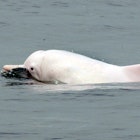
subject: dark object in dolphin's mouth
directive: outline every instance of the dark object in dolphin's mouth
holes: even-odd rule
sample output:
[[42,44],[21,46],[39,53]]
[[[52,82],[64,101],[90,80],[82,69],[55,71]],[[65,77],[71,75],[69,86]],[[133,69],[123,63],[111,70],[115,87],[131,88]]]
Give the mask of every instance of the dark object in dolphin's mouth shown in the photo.
[[26,68],[22,68],[18,67],[20,68],[14,68],[8,71],[5,70],[1,71],[1,76],[5,77],[6,78],[25,78],[26,79],[31,78],[31,74],[29,72]]

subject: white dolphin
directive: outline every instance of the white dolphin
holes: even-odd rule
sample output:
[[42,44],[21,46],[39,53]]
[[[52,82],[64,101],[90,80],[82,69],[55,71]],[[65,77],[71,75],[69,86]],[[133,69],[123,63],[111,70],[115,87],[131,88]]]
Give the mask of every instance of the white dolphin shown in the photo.
[[119,66],[110,64],[103,62],[75,53],[62,50],[49,50],[45,51],[41,50],[33,53],[27,58],[23,65],[6,65],[3,67],[3,71],[8,71],[14,68],[26,68],[34,79],[41,82],[48,83],[46,82],[56,83],[77,84],[88,84],[107,83],[112,83],[117,82],[115,83],[128,82],[140,82],[140,64],[127,66]]

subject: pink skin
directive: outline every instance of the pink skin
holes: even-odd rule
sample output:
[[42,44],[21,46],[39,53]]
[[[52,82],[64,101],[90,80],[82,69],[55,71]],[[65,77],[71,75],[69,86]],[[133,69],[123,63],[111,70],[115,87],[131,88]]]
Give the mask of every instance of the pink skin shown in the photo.
[[20,67],[25,67],[22,65],[4,65],[3,67],[3,71],[8,71],[12,69]]
[[26,60],[23,65],[6,65],[2,68],[7,71],[13,68],[20,67],[25,67],[29,71],[33,78],[37,80],[45,83],[48,82],[57,83],[78,84],[86,84],[105,83],[109,83],[118,82],[116,83],[125,82],[139,82],[140,80],[140,64],[128,66],[118,66],[110,64],[96,60],[90,58],[82,55],[70,52],[59,50],[50,50],[46,51],[37,51],[30,55]]

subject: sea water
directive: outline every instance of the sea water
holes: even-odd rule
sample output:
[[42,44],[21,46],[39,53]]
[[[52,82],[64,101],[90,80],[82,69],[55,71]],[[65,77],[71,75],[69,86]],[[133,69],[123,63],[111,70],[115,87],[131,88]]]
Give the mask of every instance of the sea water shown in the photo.
[[[0,67],[6,64],[22,64],[29,55],[36,50],[61,49],[71,51],[85,55],[95,59],[118,65],[126,65],[140,63],[140,46],[139,48],[140,40],[140,1],[136,0],[129,0],[125,1],[119,0],[49,0],[16,0],[12,1],[8,0],[0,0]],[[87,85],[53,85],[49,84],[35,83],[31,80],[7,79],[0,77],[0,139],[3,140],[62,140],[140,140],[140,84],[138,83],[115,84]]]

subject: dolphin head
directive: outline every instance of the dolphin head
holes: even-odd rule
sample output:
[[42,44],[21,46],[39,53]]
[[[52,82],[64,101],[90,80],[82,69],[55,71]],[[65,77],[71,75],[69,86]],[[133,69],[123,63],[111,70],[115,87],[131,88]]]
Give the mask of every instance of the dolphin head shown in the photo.
[[3,76],[7,78],[31,78],[35,79],[39,81],[41,81],[42,74],[40,69],[41,67],[44,51],[40,50],[41,51],[37,51],[33,53],[25,60],[24,64],[20,65],[7,65],[3,66],[3,68],[1,72],[1,76]]
[[41,51],[37,51],[33,53],[25,60],[24,65],[24,66],[28,72],[29,72],[32,77],[33,78],[39,81],[41,81],[42,77],[41,67],[43,58],[44,58],[44,52],[46,51],[39,50]]

